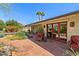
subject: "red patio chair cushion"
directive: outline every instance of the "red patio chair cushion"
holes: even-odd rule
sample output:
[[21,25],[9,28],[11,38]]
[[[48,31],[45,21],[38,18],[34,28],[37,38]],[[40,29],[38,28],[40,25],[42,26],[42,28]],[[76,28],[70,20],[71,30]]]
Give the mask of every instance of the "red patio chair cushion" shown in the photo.
[[72,36],[71,38],[71,42],[77,43],[78,41],[79,43],[79,36]]
[[79,45],[75,44],[71,44],[71,47],[74,49],[79,49]]

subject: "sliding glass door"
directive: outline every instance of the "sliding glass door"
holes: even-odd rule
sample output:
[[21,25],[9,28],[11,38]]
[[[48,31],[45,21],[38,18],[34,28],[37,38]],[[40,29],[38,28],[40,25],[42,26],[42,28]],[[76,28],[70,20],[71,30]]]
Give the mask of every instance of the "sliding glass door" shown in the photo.
[[53,24],[53,29],[52,27],[53,31],[52,33],[54,34],[52,34],[53,38],[58,38],[58,24],[56,23],[57,24]]
[[65,22],[61,23],[60,24],[60,38],[67,39],[67,23]]

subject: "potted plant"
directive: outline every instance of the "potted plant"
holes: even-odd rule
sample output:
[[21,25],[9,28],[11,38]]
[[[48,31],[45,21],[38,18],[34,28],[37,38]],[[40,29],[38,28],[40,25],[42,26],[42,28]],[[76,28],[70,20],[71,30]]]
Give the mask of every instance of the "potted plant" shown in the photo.
[[44,31],[42,27],[40,27],[36,30],[37,34],[36,33],[37,37],[37,40],[43,40],[44,36]]

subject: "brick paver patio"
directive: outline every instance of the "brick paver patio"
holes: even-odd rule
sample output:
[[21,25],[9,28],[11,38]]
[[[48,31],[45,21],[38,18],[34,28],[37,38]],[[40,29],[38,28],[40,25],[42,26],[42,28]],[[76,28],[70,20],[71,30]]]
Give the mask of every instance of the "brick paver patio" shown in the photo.
[[36,38],[34,36],[31,40],[43,48],[51,53],[56,56],[67,56],[66,52],[67,48],[67,43],[61,42],[54,39],[53,40],[47,39],[47,42],[40,41],[36,41]]

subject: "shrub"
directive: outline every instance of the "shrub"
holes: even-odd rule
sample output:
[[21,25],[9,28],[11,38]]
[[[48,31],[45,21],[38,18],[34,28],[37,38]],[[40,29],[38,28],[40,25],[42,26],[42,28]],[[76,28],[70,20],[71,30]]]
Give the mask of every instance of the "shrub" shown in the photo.
[[10,40],[14,39],[14,35],[6,35],[5,39]]
[[26,38],[25,33],[23,32],[18,32],[15,34],[11,35],[7,35],[5,38],[5,39],[12,40],[21,40]]
[[18,32],[15,34],[15,38],[18,39],[25,39],[26,37],[24,32]]
[[42,27],[39,27],[36,31],[36,32],[43,33],[44,31]]
[[29,34],[29,32],[21,31],[24,33],[25,33],[26,36],[30,35]]

